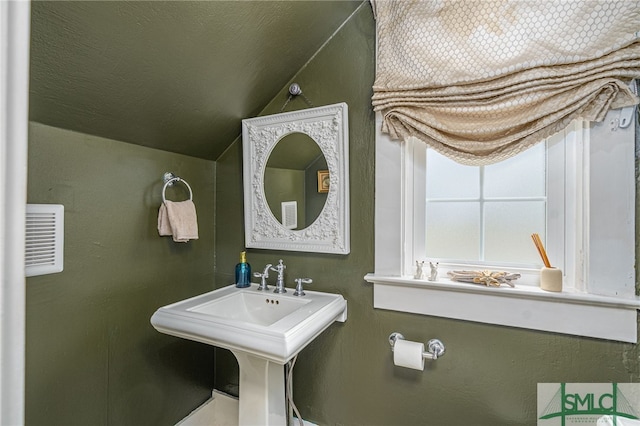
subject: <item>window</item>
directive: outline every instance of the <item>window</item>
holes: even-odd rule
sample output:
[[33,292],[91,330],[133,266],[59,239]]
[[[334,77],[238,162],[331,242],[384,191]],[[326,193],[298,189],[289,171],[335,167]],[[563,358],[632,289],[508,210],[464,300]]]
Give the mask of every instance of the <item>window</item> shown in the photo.
[[[541,235],[554,266],[566,272],[565,283],[574,282],[573,262],[566,262],[568,256],[574,258],[574,253],[566,253],[575,246],[566,244],[567,239],[575,239],[570,227],[566,229],[565,210],[576,213],[576,198],[570,195],[581,191],[576,186],[576,179],[567,178],[580,172],[577,166],[581,151],[576,151],[577,145],[586,143],[585,122],[576,122],[563,131],[514,157],[501,162],[485,166],[467,166],[456,163],[413,139],[408,140],[405,155],[412,158],[411,167],[414,181],[406,197],[413,197],[413,216],[412,232],[426,237],[413,239],[411,258],[440,262],[451,267],[501,270],[506,267],[515,269],[528,278],[542,267],[542,261],[530,237],[533,232]],[[424,202],[424,211],[417,207]],[[527,284],[537,284],[528,279]]]
[[[541,143],[501,163],[484,166],[467,166],[459,164],[429,148],[426,149],[425,216],[426,243],[423,258],[486,264],[525,264],[533,267],[540,264],[540,259],[529,237],[534,232],[546,238],[547,194],[546,188],[547,172],[563,173],[563,169],[550,171],[547,166],[546,143]],[[416,250],[416,257],[420,257],[421,250]]]
[[[473,321],[630,342],[637,342],[637,312],[640,302],[635,293],[635,241],[634,124],[622,127],[621,110],[610,111],[603,123],[574,123],[563,133],[555,135],[523,155],[492,166],[466,169],[435,154],[418,141],[395,142],[378,133],[376,145],[376,223],[375,272],[364,277],[374,285],[374,307]],[[516,271],[522,275],[514,288],[489,288],[473,284],[455,283],[447,279],[446,271],[462,267]],[[562,293],[545,292],[538,287],[540,262],[530,237],[534,231],[545,237],[550,259],[565,272]],[[412,277],[417,259],[441,261],[437,281],[416,280]],[[506,183],[501,173],[511,175]]]

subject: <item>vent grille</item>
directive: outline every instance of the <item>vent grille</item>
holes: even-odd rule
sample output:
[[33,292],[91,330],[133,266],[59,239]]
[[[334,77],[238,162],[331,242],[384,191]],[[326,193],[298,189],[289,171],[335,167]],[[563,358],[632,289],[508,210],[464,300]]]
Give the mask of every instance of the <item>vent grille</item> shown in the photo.
[[26,277],[61,272],[63,268],[64,205],[42,204],[27,204],[26,215],[25,258],[25,273]]
[[290,201],[281,203],[282,221],[283,226],[287,229],[293,229],[297,228],[297,201]]

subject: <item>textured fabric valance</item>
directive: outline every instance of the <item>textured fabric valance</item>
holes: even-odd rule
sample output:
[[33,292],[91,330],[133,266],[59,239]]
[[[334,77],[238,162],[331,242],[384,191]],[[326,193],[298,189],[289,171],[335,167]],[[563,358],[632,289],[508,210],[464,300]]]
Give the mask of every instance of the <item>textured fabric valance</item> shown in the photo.
[[373,107],[383,115],[383,131],[396,140],[414,135],[436,150],[463,164],[487,164],[515,155],[567,126],[571,120],[580,117],[593,121],[601,121],[608,110],[636,104],[639,99],[627,88],[631,80],[640,77],[640,2],[628,0],[518,0],[491,1],[487,0],[371,0],[376,17],[378,42],[377,73],[374,85]]

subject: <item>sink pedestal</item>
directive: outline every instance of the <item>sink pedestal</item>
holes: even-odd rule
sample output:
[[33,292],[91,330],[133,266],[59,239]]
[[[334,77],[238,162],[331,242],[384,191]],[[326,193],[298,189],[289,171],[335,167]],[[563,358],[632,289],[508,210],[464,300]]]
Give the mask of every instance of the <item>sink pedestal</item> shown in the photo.
[[285,381],[284,372],[286,363],[295,356],[335,321],[345,322],[347,318],[347,303],[341,295],[308,290],[304,296],[293,296],[294,292],[279,294],[257,291],[259,284],[253,284],[249,287],[239,289],[232,284],[219,289],[159,308],[150,319],[152,324],[159,332],[208,344],[230,350],[239,363],[239,426],[286,426],[288,416],[285,397]]
[[287,424],[286,415],[284,365],[240,351],[232,351],[239,364],[239,426],[253,426],[257,425],[274,426],[283,426]]

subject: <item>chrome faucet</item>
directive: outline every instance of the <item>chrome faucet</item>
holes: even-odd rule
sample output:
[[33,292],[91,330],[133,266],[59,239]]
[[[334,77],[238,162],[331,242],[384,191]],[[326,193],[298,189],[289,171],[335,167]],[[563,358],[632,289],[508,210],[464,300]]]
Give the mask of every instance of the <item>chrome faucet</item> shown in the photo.
[[269,270],[272,266],[272,264],[267,264],[264,269],[265,270],[261,273],[257,272],[254,273],[254,277],[259,278],[261,278],[261,282],[257,289],[257,290],[264,291],[269,290],[268,286],[265,279],[269,278]]
[[278,274],[276,282],[276,287],[274,291],[274,293],[285,293],[287,292],[284,286],[284,271],[286,267],[283,263],[283,259],[280,259],[278,265],[274,268],[275,267],[270,267],[271,270],[277,272]]

